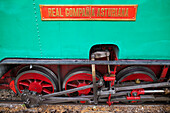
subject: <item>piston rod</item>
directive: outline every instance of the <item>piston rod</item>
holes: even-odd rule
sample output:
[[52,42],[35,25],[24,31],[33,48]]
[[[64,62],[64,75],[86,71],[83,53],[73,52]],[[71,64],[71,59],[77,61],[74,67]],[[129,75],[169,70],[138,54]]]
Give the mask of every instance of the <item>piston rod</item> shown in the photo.
[[164,87],[170,87],[170,85],[169,80],[168,82],[156,83],[147,84],[139,85],[131,86],[117,87],[112,87],[116,90],[114,91],[121,91],[130,90],[144,88],[151,88]]

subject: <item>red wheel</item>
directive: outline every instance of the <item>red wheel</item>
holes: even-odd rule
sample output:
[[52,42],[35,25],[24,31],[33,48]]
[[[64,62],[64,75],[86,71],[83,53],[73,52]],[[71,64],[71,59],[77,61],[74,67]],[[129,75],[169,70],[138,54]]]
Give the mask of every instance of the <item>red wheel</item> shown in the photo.
[[132,67],[128,67],[120,71],[117,75],[118,76],[116,76],[119,83],[124,82],[131,82],[137,80],[137,79],[141,81],[142,82],[153,82],[157,81],[157,80],[156,76],[152,70],[146,67],[140,66],[130,66]]
[[[130,66],[132,67],[128,67],[122,70],[118,73],[116,77],[117,77],[118,83],[124,83],[131,82],[136,83],[136,80],[141,81],[138,83],[147,82],[156,82],[157,80],[156,76],[152,70],[146,67],[140,66]],[[144,103],[139,101],[134,101],[130,102],[132,101],[128,101],[123,103]]]
[[[66,90],[80,87],[92,84],[92,77],[91,70],[89,69],[84,68],[86,69],[81,69],[75,70],[70,73],[66,75],[66,77],[63,83],[63,89]],[[94,91],[90,88],[87,89],[81,90],[79,90],[79,91],[68,94],[66,95],[71,96],[75,96],[86,95],[94,93],[91,91]],[[96,80],[97,82],[100,78],[99,74],[96,74]]]
[[41,71],[37,68],[36,70],[34,69],[29,70],[25,71],[25,69],[22,73],[21,71],[16,78],[15,82],[15,86],[18,93],[22,93],[22,90],[29,89],[27,90],[38,92],[36,93],[45,94],[49,94],[54,92],[57,91],[57,86],[58,86],[56,78],[55,78],[51,75],[47,73],[44,72],[46,72],[45,70]]

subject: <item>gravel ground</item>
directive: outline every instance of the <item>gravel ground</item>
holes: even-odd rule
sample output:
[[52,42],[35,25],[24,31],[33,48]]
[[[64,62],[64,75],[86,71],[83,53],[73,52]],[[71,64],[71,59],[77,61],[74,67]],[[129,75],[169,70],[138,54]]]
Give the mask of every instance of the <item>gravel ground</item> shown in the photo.
[[29,108],[29,109],[24,106],[26,105],[20,104],[6,104],[0,103],[0,111],[6,113],[26,113],[24,112],[31,113],[45,112],[48,113],[123,113],[121,112],[130,113],[170,113],[170,105],[135,105],[113,105],[109,107],[108,105],[96,105],[98,106],[92,105],[81,105],[69,104],[51,105],[41,105],[40,107],[36,108]]

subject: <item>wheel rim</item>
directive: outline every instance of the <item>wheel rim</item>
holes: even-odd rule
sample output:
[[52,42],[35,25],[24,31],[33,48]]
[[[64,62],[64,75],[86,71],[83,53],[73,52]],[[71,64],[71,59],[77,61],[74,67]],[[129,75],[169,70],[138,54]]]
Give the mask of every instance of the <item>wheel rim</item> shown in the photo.
[[142,81],[151,82],[155,81],[149,76],[147,75],[149,74],[143,73],[138,73],[138,72],[134,74],[129,74],[119,80],[120,82],[133,81],[137,79],[141,80]]
[[[135,82],[136,79],[137,81],[137,79],[141,81],[142,82],[153,82],[154,80],[148,75],[149,73],[148,74],[141,72],[142,73],[137,72],[134,74],[130,73],[127,75],[126,75],[119,80],[118,82],[122,82],[120,83],[127,82]],[[126,101],[128,102],[124,102],[122,103],[126,103],[129,104],[127,103],[134,104],[141,104],[145,102],[139,101]]]
[[20,93],[22,93],[22,90],[29,89],[27,90],[38,92],[36,93],[45,94],[49,94],[54,92],[56,88],[55,84],[51,78],[47,75],[41,72],[37,71],[30,70],[32,71],[28,71],[20,73],[17,77],[15,82],[17,91]]
[[[118,79],[119,77],[118,82],[118,83],[133,82],[135,82],[135,80],[139,80],[141,82],[155,82],[157,80],[155,75],[149,68],[145,67],[132,66],[132,67],[125,68],[125,69],[118,73]],[[144,103],[140,101],[128,101],[126,102],[122,102],[125,103],[134,103],[132,104],[140,103]]]
[[[91,72],[86,72],[80,71],[82,72],[78,72],[70,74],[65,80],[63,86],[64,89],[66,90],[80,87],[92,84],[92,76]],[[69,96],[76,96],[85,95],[92,94],[93,92],[92,88],[87,88],[89,89],[79,90],[79,91],[67,94]],[[99,79],[99,77],[96,77],[96,81],[100,80]]]

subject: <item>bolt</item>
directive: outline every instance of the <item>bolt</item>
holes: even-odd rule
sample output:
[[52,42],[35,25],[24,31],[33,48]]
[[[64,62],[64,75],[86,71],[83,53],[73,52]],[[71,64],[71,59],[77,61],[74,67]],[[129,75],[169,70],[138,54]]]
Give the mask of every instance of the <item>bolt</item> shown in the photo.
[[140,79],[137,79],[135,80],[136,84],[140,84]]
[[132,95],[136,97],[137,96],[137,92],[134,92]]

